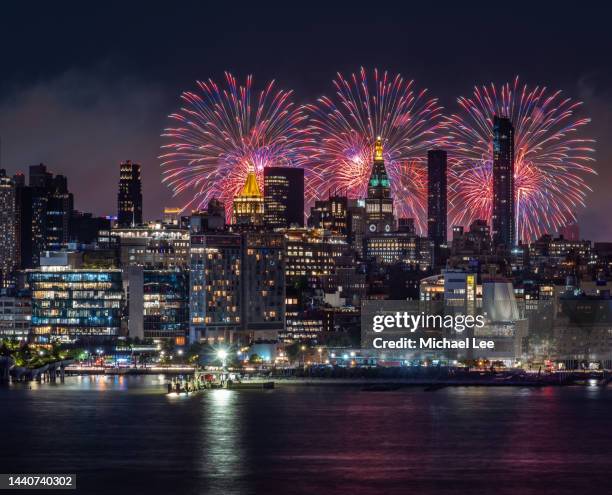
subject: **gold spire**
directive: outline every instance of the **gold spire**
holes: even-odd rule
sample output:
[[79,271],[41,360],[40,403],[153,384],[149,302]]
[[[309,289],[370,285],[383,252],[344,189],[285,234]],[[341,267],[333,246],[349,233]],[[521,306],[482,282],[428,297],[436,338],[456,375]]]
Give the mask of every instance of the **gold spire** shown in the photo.
[[246,181],[244,186],[239,196],[242,197],[262,197],[259,187],[258,187],[256,175],[254,171],[249,171],[247,175]]
[[375,147],[374,160],[377,161],[381,161],[384,159],[383,156],[383,149],[382,140],[380,136],[378,136],[375,143]]

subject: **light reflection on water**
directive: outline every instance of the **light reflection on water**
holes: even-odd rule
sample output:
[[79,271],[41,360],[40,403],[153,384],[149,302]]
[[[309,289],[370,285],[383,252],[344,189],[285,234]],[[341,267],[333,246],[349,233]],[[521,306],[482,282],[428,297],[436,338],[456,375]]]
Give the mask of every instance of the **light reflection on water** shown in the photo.
[[237,407],[238,392],[224,389],[215,389],[202,393],[202,425],[200,430],[202,435],[201,450],[202,463],[198,467],[199,474],[205,480],[209,490],[221,490],[229,485],[233,491],[239,488],[230,481],[238,477],[242,468],[241,461],[242,457],[240,441],[242,434]]
[[0,421],[11,428],[3,428],[0,463],[9,472],[79,472],[79,485],[87,494],[158,493],[218,493],[309,494],[414,493],[424,494],[489,493],[493,486],[495,494],[577,493],[586,488],[605,493],[612,464],[612,444],[606,434],[612,405],[612,389],[592,386],[560,388],[450,388],[428,393],[416,388],[387,392],[366,392],[357,387],[283,387],[268,391],[209,390],[176,400],[165,395],[165,376],[69,376],[64,384],[18,384],[10,388],[0,388]]

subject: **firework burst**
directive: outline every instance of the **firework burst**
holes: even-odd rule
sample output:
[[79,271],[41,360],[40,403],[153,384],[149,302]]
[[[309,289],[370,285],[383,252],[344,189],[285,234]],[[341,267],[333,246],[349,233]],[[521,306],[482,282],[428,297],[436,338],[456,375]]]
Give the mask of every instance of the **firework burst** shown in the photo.
[[309,180],[308,158],[313,141],[305,124],[307,116],[303,108],[296,106],[292,99],[292,91],[276,90],[273,80],[258,92],[254,91],[252,76],[248,76],[244,85],[238,84],[234,76],[226,72],[223,88],[211,79],[197,82],[197,92],[184,92],[181,96],[183,105],[178,112],[170,115],[173,127],[166,128],[162,136],[167,141],[162,146],[163,181],[173,190],[175,196],[185,197],[184,210],[203,208],[214,197],[224,202],[228,219],[231,215],[232,200],[242,189],[249,171],[254,170],[262,188],[264,168],[270,166],[305,167],[307,198],[312,196]]
[[424,227],[426,215],[426,152],[438,142],[437,131],[441,122],[441,109],[436,99],[427,97],[426,90],[417,90],[413,81],[404,80],[400,75],[392,76],[387,73],[374,70],[371,76],[362,68],[359,74],[353,74],[347,78],[339,73],[334,81],[335,93],[332,97],[321,97],[316,103],[307,107],[311,114],[310,128],[318,135],[317,145],[313,152],[313,161],[321,189],[345,191],[350,198],[365,198],[372,164],[374,145],[377,135],[383,138],[385,164],[389,177],[397,216],[413,218],[421,231]]
[[575,117],[575,113],[581,103],[562,97],[560,91],[550,92],[544,87],[529,88],[520,84],[517,76],[513,84],[508,83],[498,88],[494,85],[475,88],[472,96],[457,99],[462,111],[446,118],[445,126],[448,130],[452,173],[450,177],[452,198],[450,216],[454,225],[467,225],[477,218],[490,221],[492,213],[492,162],[493,116],[498,115],[510,118],[515,128],[515,187],[518,223],[517,228],[518,239],[530,241],[545,233],[553,233],[560,227],[575,221],[577,209],[584,205],[586,195],[589,190],[584,177],[595,173],[591,165],[594,160],[593,140],[579,137],[580,131],[591,119]]

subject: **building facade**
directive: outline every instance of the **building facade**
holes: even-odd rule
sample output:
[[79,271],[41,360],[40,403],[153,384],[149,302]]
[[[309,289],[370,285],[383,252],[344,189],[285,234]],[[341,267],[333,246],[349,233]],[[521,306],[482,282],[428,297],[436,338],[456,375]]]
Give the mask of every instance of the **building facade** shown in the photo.
[[100,231],[100,237],[108,239],[114,238],[118,241],[120,262],[122,267],[135,265],[160,268],[187,267],[189,263],[190,235],[189,230],[174,226],[170,226],[159,223],[149,222],[148,224],[135,227],[114,228],[109,231]]
[[265,167],[264,172],[264,180],[265,224],[269,229],[282,228],[287,228],[291,226],[304,227],[304,169],[288,167]]
[[435,250],[439,250],[441,245],[446,245],[447,241],[447,155],[446,151],[440,150],[428,150],[428,203],[427,236],[429,240],[433,245]]
[[261,193],[258,185],[256,176],[254,172],[249,172],[244,186],[241,192],[234,198],[233,205],[234,226],[239,230],[259,229],[263,227],[264,223],[264,198]]
[[16,268],[16,264],[17,260],[16,255],[16,191],[15,184],[11,178],[7,177],[4,170],[0,170],[0,288],[4,288],[9,287],[12,283],[13,273]]
[[128,160],[120,164],[120,175],[118,197],[118,209],[117,222],[120,227],[125,227],[141,225],[143,221],[142,211],[143,205],[141,178],[141,166]]
[[232,233],[221,233],[217,234],[193,235],[191,239],[190,274],[190,315],[189,338],[190,342],[206,341],[211,342],[231,342],[242,327],[242,315],[243,307],[241,284],[242,262],[242,238],[240,234]]
[[32,312],[31,303],[31,298],[27,295],[0,295],[0,339],[5,339],[23,342],[29,339],[31,327],[31,316]]
[[492,228],[493,242],[496,247],[501,246],[508,252],[516,243],[516,223],[514,173],[514,128],[509,118],[495,116],[493,124],[493,201]]
[[128,301],[128,333],[131,338],[158,340],[156,339],[170,340],[177,345],[185,345],[188,337],[189,321],[189,275],[187,271],[179,268],[169,269],[148,269],[141,266],[130,266],[124,272],[124,279]]
[[56,341],[64,342],[109,340],[120,335],[123,301],[122,275],[121,270],[74,269],[69,266],[51,265],[28,271],[28,281],[32,295],[32,333],[36,342],[45,343]]

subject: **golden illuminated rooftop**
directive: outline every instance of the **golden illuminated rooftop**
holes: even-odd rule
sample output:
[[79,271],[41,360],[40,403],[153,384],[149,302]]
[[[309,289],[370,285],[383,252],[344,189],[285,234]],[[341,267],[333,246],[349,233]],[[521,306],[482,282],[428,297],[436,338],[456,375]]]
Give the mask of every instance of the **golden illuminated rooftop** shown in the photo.
[[374,160],[377,161],[383,160],[383,149],[382,140],[380,136],[378,136],[375,143],[375,147]]
[[248,173],[246,181],[244,186],[242,190],[238,196],[241,197],[263,197],[258,186],[257,181],[256,174],[252,171]]

